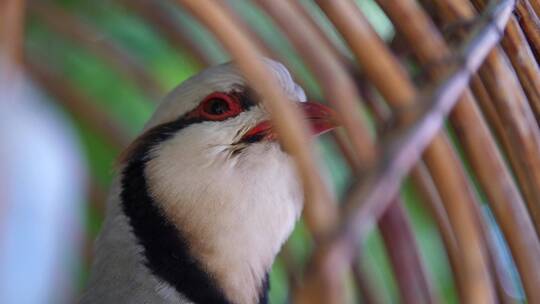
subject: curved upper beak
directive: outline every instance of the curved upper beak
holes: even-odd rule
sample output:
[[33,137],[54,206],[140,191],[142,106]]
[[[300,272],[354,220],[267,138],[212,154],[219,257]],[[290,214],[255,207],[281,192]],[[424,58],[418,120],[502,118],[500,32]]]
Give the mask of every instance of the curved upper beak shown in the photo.
[[334,110],[322,104],[313,102],[304,102],[300,104],[300,105],[306,117],[311,129],[313,135],[319,135],[324,133],[334,128],[338,125],[336,117]]
[[[302,110],[311,129],[311,134],[315,136],[322,134],[334,128],[338,125],[335,113],[332,109],[322,104],[313,102],[303,102],[298,104]],[[272,140],[276,139],[276,135],[272,128],[271,122],[269,120],[265,120],[253,127],[244,134],[241,141],[246,142],[257,142],[263,140]]]

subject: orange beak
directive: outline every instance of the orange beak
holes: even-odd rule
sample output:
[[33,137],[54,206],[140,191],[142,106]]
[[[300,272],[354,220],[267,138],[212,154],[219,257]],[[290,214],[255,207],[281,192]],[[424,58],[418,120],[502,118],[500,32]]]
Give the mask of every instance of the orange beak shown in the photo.
[[[335,112],[330,108],[319,103],[311,102],[303,102],[298,104],[303,111],[306,119],[311,128],[311,135],[316,136],[322,134],[336,127],[337,125]],[[263,140],[272,140],[276,139],[276,135],[273,131],[271,123],[268,119],[261,122],[252,128],[242,137],[242,141],[250,143],[257,142]]]

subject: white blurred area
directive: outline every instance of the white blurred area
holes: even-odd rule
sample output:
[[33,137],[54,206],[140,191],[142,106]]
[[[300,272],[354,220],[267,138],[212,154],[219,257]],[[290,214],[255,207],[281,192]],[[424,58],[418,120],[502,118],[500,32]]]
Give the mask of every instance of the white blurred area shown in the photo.
[[4,70],[0,67],[0,303],[5,304],[72,303],[80,281],[79,269],[84,229],[84,212],[86,176],[84,157],[72,127],[66,117],[18,72],[11,68],[7,77],[4,72],[8,70],[4,64]]

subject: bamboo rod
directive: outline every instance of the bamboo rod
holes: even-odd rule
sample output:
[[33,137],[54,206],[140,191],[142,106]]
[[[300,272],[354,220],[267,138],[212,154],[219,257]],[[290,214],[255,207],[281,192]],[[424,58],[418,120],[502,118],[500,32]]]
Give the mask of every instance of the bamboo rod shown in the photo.
[[[307,22],[307,26],[313,29],[312,32],[315,35],[323,36],[322,32],[319,30],[317,30],[318,28],[316,24],[311,20],[311,22]],[[416,252],[417,252],[415,248],[412,247],[414,246],[409,246],[408,249],[412,252],[414,256]],[[294,40],[296,37],[296,40],[300,40],[298,34],[295,37],[293,33],[291,36],[291,40],[293,41],[293,44],[295,40]],[[285,28],[286,28],[290,31],[291,31],[291,27],[282,25],[284,29]],[[331,44],[329,43],[332,43],[328,41],[324,42],[326,40],[322,39],[323,43]],[[408,280],[404,280],[401,282],[409,283],[409,281]],[[301,10],[304,12],[300,15],[304,15],[306,14],[305,11]],[[421,274],[421,272],[420,270],[415,273],[420,274]],[[296,8],[300,7],[302,6],[297,5]],[[273,15],[274,18],[277,18],[276,15]],[[297,46],[301,51],[302,48]],[[316,46],[315,45],[314,42],[312,47]],[[418,281],[422,281],[420,278]],[[303,32],[305,33],[306,31],[304,30]],[[332,48],[330,48],[328,49],[332,50]],[[337,52],[335,49],[334,52]],[[279,20],[275,19],[278,21],[279,23]],[[396,239],[398,238],[396,235]],[[404,288],[405,290],[408,288]],[[271,13],[270,13],[271,15],[273,14]],[[281,21],[282,23],[283,21],[283,20]],[[366,146],[365,143],[364,146]],[[395,219],[393,218],[392,218],[390,219]],[[405,231],[404,231],[402,232],[407,232]],[[312,28],[315,27],[314,29]]]
[[515,17],[512,17],[505,31],[505,36],[502,42],[503,47],[511,62],[514,68],[522,86],[528,98],[531,107],[533,111],[538,124],[540,124],[540,68],[534,57],[534,56],[525,36],[518,23]]
[[540,62],[540,20],[534,11],[532,7],[528,1],[522,0],[516,0],[516,13],[530,44],[530,45],[536,56],[537,62]]
[[96,107],[94,103],[87,97],[72,86],[68,85],[69,81],[42,63],[38,63],[35,59],[29,59],[35,56],[28,56],[29,58],[25,63],[25,68],[36,81],[60,103],[82,121],[94,130],[109,144],[113,147],[119,150],[127,146],[130,137],[127,132],[102,110]]
[[[399,290],[405,302],[412,303],[422,303],[427,302],[438,303],[431,288],[427,283],[426,274],[420,261],[420,255],[414,241],[414,236],[407,219],[406,215],[403,211],[401,206],[394,206],[402,203],[397,199],[382,216],[379,222],[379,229],[383,234],[383,240],[392,260],[396,274]],[[363,98],[372,112],[377,125],[380,132],[385,132],[385,126],[391,118],[390,108],[384,107],[380,100],[376,100],[372,87],[364,81],[359,84],[361,93]],[[366,282],[367,278],[361,278],[362,273],[358,273],[358,263],[353,263],[353,277],[361,283],[370,284]],[[401,266],[399,256],[392,254],[392,251],[397,251],[406,256],[405,265]],[[413,177],[415,183],[426,189],[425,181]],[[365,286],[359,286],[359,290],[365,293]],[[404,247],[399,248],[393,248],[394,244],[399,244]],[[413,170],[413,172],[418,171],[418,164]],[[367,295],[368,300],[372,299],[373,295]],[[396,228],[404,225],[403,229]],[[434,202],[429,199],[428,204]],[[402,240],[408,240],[405,244]],[[395,230],[394,233],[388,230]]]
[[381,217],[379,228],[382,236],[397,280],[402,303],[407,304],[438,303],[433,294],[432,289],[425,275],[425,270],[418,254],[417,246],[411,226],[401,201],[398,198],[392,205]]
[[[533,269],[540,269],[540,248],[533,225],[529,216],[525,205],[501,156],[470,91],[466,91],[456,106],[451,116],[451,120],[467,152],[469,158],[489,199],[490,204],[510,244],[513,254],[517,261],[530,298],[540,300],[540,290],[533,286],[540,286],[540,272]],[[407,0],[398,1],[378,0],[379,4],[383,8],[409,41],[421,61],[427,64],[433,62],[442,61],[451,54],[443,39],[438,33],[415,1]],[[442,70],[432,70],[434,76],[441,74]]]
[[[419,163],[411,173],[411,177],[421,182],[415,184],[416,191],[418,191],[424,206],[426,206],[427,211],[435,221],[435,222],[439,227],[442,241],[446,244],[445,247],[449,256],[449,261],[452,268],[455,272],[458,259],[452,259],[452,257],[458,257],[457,250],[458,252],[458,245],[452,230],[451,224],[444,209],[444,205],[436,187],[425,164]],[[453,254],[452,252],[457,252]]]
[[[500,245],[500,241],[497,236],[494,236],[494,223],[489,224],[489,220],[484,221],[484,233],[489,250],[492,274],[495,278],[497,294],[498,294],[499,303],[504,304],[513,304],[522,303],[509,294],[509,290],[513,289],[514,281],[515,279],[509,274],[513,271],[512,267],[508,267],[503,258],[501,252],[503,251]],[[488,217],[490,216],[483,213],[484,218]]]
[[[480,178],[480,182],[488,197],[488,201],[509,244],[513,256],[516,261],[528,298],[533,302],[540,300],[540,291],[537,287],[540,283],[540,245],[527,209],[505,166],[501,156],[497,152],[497,147],[492,141],[489,146],[485,141],[480,139],[484,130],[474,127],[475,123],[471,123],[476,116],[480,115],[478,107],[473,106],[470,112],[457,112],[465,110],[461,108],[456,110],[451,117],[459,137],[471,143],[476,142],[477,148],[475,158],[497,158],[500,165],[489,167],[489,163],[476,162],[471,165]],[[506,183],[495,183],[505,174]],[[461,122],[453,116],[460,115]]]
[[154,101],[159,101],[163,94],[163,88],[155,80],[155,78],[149,75],[141,64],[126,50],[112,40],[106,39],[94,28],[90,25],[82,22],[74,16],[69,14],[58,7],[54,8],[39,1],[32,1],[29,6],[29,10],[34,14],[53,31],[67,38],[84,47],[93,54],[104,60],[118,71],[127,79],[134,82],[138,86],[142,88],[142,92],[146,94]]
[[361,161],[363,167],[369,167],[375,159],[376,149],[371,142],[371,136],[368,132],[368,128],[360,111],[359,95],[354,83],[347,73],[345,68],[319,38],[304,19],[296,15],[294,7],[287,1],[258,0],[257,4],[264,8],[282,29],[296,49],[300,51],[322,88],[325,98],[334,105],[337,111],[357,156]]
[[441,237],[453,276],[456,277],[463,274],[460,262],[460,253],[456,239],[439,193],[433,180],[425,164],[422,162],[416,165],[411,172],[411,177],[415,188],[418,192],[420,196],[422,204],[426,209],[430,216],[430,217],[434,219]]
[[[322,87],[326,98],[335,101],[351,101],[358,100],[358,95],[354,88],[352,79],[348,77],[345,69],[342,65],[343,59],[340,54],[334,55],[338,52],[332,47],[331,42],[325,40],[321,32],[317,31],[318,27],[310,18],[306,18],[306,13],[299,4],[287,7],[285,2],[280,3],[269,1],[259,1],[259,3],[282,28],[287,30],[285,33],[293,45],[303,54]],[[369,137],[363,136],[365,138],[358,138],[354,150],[358,157],[356,162],[348,153],[344,154],[358,170],[362,166],[368,166],[373,163],[374,149]],[[317,291],[323,295],[317,300],[323,302],[336,302],[341,297],[340,292],[335,292],[341,288],[340,277],[325,277],[329,283],[320,285],[326,287]],[[336,106],[341,112],[358,113],[357,107],[350,103],[340,107],[338,103]],[[300,15],[304,16],[304,20],[290,16],[282,16],[282,11],[299,11]],[[296,296],[298,301],[312,302],[312,300],[300,299]],[[345,146],[338,136],[338,144]],[[363,146],[363,150],[358,151],[359,146]],[[355,145],[355,139],[352,137],[352,144]],[[342,151],[347,152],[344,146]],[[327,288],[331,285],[335,288]],[[346,110],[347,106],[351,109]],[[351,133],[348,129],[350,138]]]
[[398,107],[411,101],[416,97],[416,91],[414,87],[403,80],[408,78],[406,71],[403,69],[399,63],[385,52],[379,55],[380,58],[374,58],[373,54],[387,47],[384,43],[371,28],[366,19],[362,16],[359,17],[360,13],[357,7],[346,1],[330,1],[324,0],[316,2],[338,30],[343,36],[362,68],[364,72],[380,93],[392,107]]
[[[534,112],[537,121],[540,121],[540,69],[538,65],[538,56],[535,61],[533,51],[529,45],[516,17],[512,16],[505,31],[505,35],[502,41],[502,45],[514,68],[524,91],[528,98],[530,105]],[[534,12],[526,15],[531,17],[529,20],[521,20],[531,31],[531,27],[536,29],[535,34],[540,30],[540,23],[536,22],[536,26],[530,21]],[[473,0],[481,9],[486,6],[485,1],[479,0]],[[530,10],[528,3],[524,3],[521,10]],[[518,7],[517,12],[521,11]]]
[[[502,122],[497,114],[496,110],[494,106],[491,102],[491,97],[490,97],[487,89],[481,79],[478,75],[474,75],[471,80],[471,87],[474,93],[476,99],[481,106],[483,114],[487,117],[492,128],[500,130],[504,127]],[[504,139],[499,136],[500,132],[496,135],[498,140],[500,141]],[[505,153],[501,150],[501,154]],[[509,156],[505,154],[507,157]]]
[[[390,252],[394,250],[403,252],[402,254],[407,255],[408,259],[412,261],[414,266],[410,269],[400,272],[396,267],[398,286],[401,293],[405,300],[410,303],[419,303],[426,302],[439,303],[429,285],[427,285],[426,275],[420,262],[418,250],[414,244],[414,237],[411,229],[396,230],[396,233],[386,233],[383,239],[387,248],[392,247],[393,242],[401,244],[404,239],[409,240],[407,248],[393,249],[387,250]],[[452,256],[453,260],[458,260],[458,257],[454,238],[445,212],[442,207],[440,199],[431,178],[422,163],[418,163],[412,170],[412,175],[413,183],[422,190],[424,190],[421,194],[428,209],[435,213],[438,227],[442,234],[448,238],[452,237],[454,247],[448,246],[447,250],[448,254]],[[390,112],[388,108],[384,108],[380,101],[376,100],[370,87],[365,87],[361,91],[363,96],[374,115],[377,126],[383,126],[384,132],[384,125],[390,118]],[[393,206],[402,203],[398,201],[393,203],[382,216],[379,222],[379,231],[388,231],[388,227],[398,227],[402,225],[408,225],[408,220],[403,212],[392,210],[395,208],[403,209],[401,206]],[[365,282],[367,278],[357,278],[360,274],[356,274],[358,263],[353,263],[353,271],[354,277],[362,280],[359,282]],[[410,295],[407,292],[416,290],[422,285],[423,292]],[[399,265],[400,263],[395,255],[390,254],[390,257],[394,259],[394,265]],[[366,288],[363,286],[358,286],[361,291]],[[373,296],[367,295],[368,301]],[[406,274],[412,274],[410,279]],[[445,242],[445,245],[450,244],[450,242]],[[414,296],[420,297],[415,300]]]
[[[362,262],[353,262],[351,269],[358,297],[361,299],[361,303],[382,303],[382,300],[377,294],[370,277],[367,277],[360,265]],[[384,107],[379,100],[377,100],[371,87],[363,80],[359,85],[363,100],[365,100],[368,106],[373,113],[378,131],[382,131],[381,128],[390,117],[389,109]],[[391,243],[395,240],[399,243],[401,236],[409,240],[414,238],[410,228],[395,234],[387,234],[387,237],[383,240],[387,245]],[[407,219],[400,219],[404,214],[402,213],[392,218],[384,216],[392,212],[390,207],[382,218],[386,218],[386,223],[379,223],[379,226],[386,225],[399,226],[399,223],[394,224],[394,222],[404,221],[407,222]],[[341,149],[345,158],[352,168],[360,169],[359,164],[349,151],[348,146]],[[407,248],[403,248],[408,256],[419,257],[418,250],[412,241]],[[406,280],[398,280],[400,283],[400,290],[408,290],[414,288],[408,288],[407,284],[417,285],[415,280],[404,282]],[[343,141],[337,135],[336,140],[339,145],[344,145]],[[423,276],[423,273],[413,275],[413,277],[418,276]],[[362,256],[361,252],[357,258],[361,260]],[[337,130],[334,133],[339,136],[340,134]],[[401,208],[399,205],[395,208]]]
[[[483,301],[487,301],[492,296],[490,280],[482,247],[479,228],[472,216],[463,203],[474,204],[474,198],[471,192],[461,191],[462,197],[457,197],[454,192],[459,190],[453,190],[447,185],[452,185],[458,189],[468,189],[467,183],[462,170],[456,173],[454,169],[460,167],[458,160],[450,151],[446,139],[436,138],[435,144],[440,146],[430,147],[426,152],[426,158],[430,160],[431,168],[448,169],[455,174],[446,174],[442,171],[432,173],[439,183],[438,184],[441,188],[441,194],[445,196],[445,202],[454,223],[454,228],[459,230],[460,236],[456,235],[461,242],[471,242],[477,247],[469,252],[469,258],[467,266],[471,269],[475,269],[481,273],[482,280],[474,282],[466,282],[467,279],[471,280],[470,276],[464,277],[465,281],[459,283],[461,288],[468,291],[464,295],[470,299],[474,297],[483,298]],[[362,33],[358,30],[362,25],[358,23],[359,17],[356,15],[351,15],[354,10],[353,6],[348,6],[342,9],[342,15],[337,17],[333,21],[336,25],[354,51],[363,53],[357,56],[358,59],[365,58],[365,61],[371,60],[371,65],[376,59],[381,60],[384,54],[384,49],[378,48],[376,52],[367,50],[383,44],[376,41],[373,34],[370,39],[360,39]],[[494,38],[497,39],[497,28],[490,25],[485,26],[489,28],[488,33],[495,36],[488,35],[486,40],[488,45],[493,45],[493,41],[488,41]],[[337,10],[341,6],[331,2],[321,1],[323,5],[328,3],[327,10]],[[387,101],[398,105],[405,102],[410,103],[411,100],[401,99]],[[363,42],[356,45],[371,46],[369,47],[352,47],[354,39]],[[441,151],[447,157],[441,161],[441,155],[437,155],[434,151]],[[445,166],[449,159],[455,161],[454,166],[446,167]],[[480,291],[473,284],[480,282],[484,290]],[[485,48],[480,47],[479,57],[486,53]],[[366,208],[364,215],[370,214],[374,210],[370,208]],[[384,71],[389,74],[398,75],[393,69]],[[464,218],[469,229],[463,229],[463,222]],[[470,61],[477,61],[473,64],[478,65],[479,58],[474,58]],[[476,235],[471,238],[471,231],[476,231]],[[470,245],[461,245],[462,248],[471,248]],[[451,199],[455,200],[455,203],[447,203]],[[384,208],[378,199],[380,209]],[[461,75],[468,79],[471,75]],[[448,177],[456,179],[448,182]],[[398,64],[389,64],[388,66],[393,67]],[[405,84],[408,80],[399,80]],[[461,86],[466,83],[459,80]],[[375,67],[381,66],[381,63],[377,63]],[[442,116],[438,118],[442,123]],[[360,217],[354,219],[360,221]],[[348,23],[353,21],[357,24]],[[364,61],[360,63],[364,66]],[[368,219],[363,218],[364,222]],[[448,148],[440,148],[446,146]]]
[[489,64],[481,70],[480,75],[488,91],[497,114],[501,123],[501,129],[496,129],[509,156],[514,170],[518,178],[522,190],[526,198],[531,215],[537,228],[537,233],[540,233],[540,154],[540,133],[531,110],[511,71],[502,57],[496,57],[500,54],[492,53]]
[[329,193],[317,169],[316,164],[309,148],[310,144],[307,134],[307,128],[298,109],[290,106],[287,99],[273,81],[268,79],[268,73],[264,64],[260,61],[259,52],[256,47],[248,38],[246,34],[237,27],[235,21],[223,11],[213,2],[189,0],[178,0],[177,2],[191,11],[200,22],[206,25],[237,62],[240,69],[245,75],[251,85],[264,97],[263,101],[272,114],[272,118],[281,141],[294,158],[298,167],[304,186],[306,197],[305,215],[308,226],[316,233],[324,233],[335,224],[336,218],[333,207],[333,198]]
[[[456,248],[455,241],[446,213],[443,209],[441,199],[425,166],[421,161],[412,170],[411,178],[414,185],[420,192],[424,205],[436,222],[438,230],[443,238],[443,243],[446,249],[446,252],[451,262],[452,271],[456,274],[456,267],[452,266],[458,264],[451,261],[459,261],[458,252]],[[366,81],[360,83],[363,99],[366,100],[377,122],[378,130],[384,134],[399,122],[394,121],[397,115],[392,115],[389,108],[385,107],[380,100],[376,100],[370,86],[366,86]],[[417,283],[413,280],[400,280],[398,276],[399,289],[402,291],[412,290]],[[426,301],[437,303],[439,302],[435,297],[430,288],[427,291]],[[420,275],[417,275],[417,281],[425,281],[425,274],[422,270],[421,264],[417,264],[417,272],[421,271]],[[405,40],[395,38],[392,42],[392,44],[399,40],[402,48],[405,49]],[[397,234],[393,236],[398,242],[402,238],[407,238],[407,235]],[[408,255],[419,257],[417,250],[413,245],[414,254],[408,252]],[[385,218],[387,213],[392,213],[392,205],[381,218]],[[385,243],[393,242],[391,238],[384,238]],[[418,300],[409,300],[409,302],[421,302]],[[392,225],[392,223],[383,223],[386,225]],[[379,227],[380,231],[385,228]],[[404,52],[399,53],[405,56]],[[395,46],[391,48],[395,51]],[[394,220],[398,222],[399,218]],[[410,287],[405,285],[412,285]]]
[[[532,111],[513,71],[507,59],[497,47],[487,57],[486,63],[480,71],[481,78],[491,98],[490,102],[495,110],[486,112],[488,114],[496,113],[499,118],[487,116],[489,121],[494,121],[494,126],[500,126],[496,130],[510,160],[514,171],[516,175],[538,234],[540,233],[540,133]],[[462,10],[466,15],[449,17],[451,22],[455,18],[474,18],[475,14],[473,8],[460,0],[452,3],[463,6]],[[481,104],[482,107],[490,107],[490,105]]]

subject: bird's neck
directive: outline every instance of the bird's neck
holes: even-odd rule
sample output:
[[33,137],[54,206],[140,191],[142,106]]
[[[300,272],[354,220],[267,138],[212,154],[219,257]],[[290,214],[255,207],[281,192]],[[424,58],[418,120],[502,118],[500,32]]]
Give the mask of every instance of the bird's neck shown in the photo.
[[[148,215],[148,210],[140,211],[145,214],[145,231],[141,232],[137,219],[126,215],[123,200],[113,197],[107,212],[107,217],[96,244],[96,250],[89,285],[80,303],[111,303],[120,302],[143,303],[268,303],[268,269],[271,263],[265,266],[259,265],[264,270],[259,277],[250,265],[255,261],[242,260],[245,256],[241,254],[228,260],[223,257],[230,256],[226,251],[221,254],[213,254],[214,248],[208,247],[208,251],[197,257],[192,253],[191,246],[182,235],[176,231],[174,237],[166,237],[167,232],[162,228],[157,229],[151,222],[153,217]],[[238,249],[250,252],[249,245]],[[212,262],[203,265],[202,259]]]
[[[166,204],[159,202],[150,195],[148,183],[143,164],[131,163],[124,172],[122,180],[121,205],[136,238],[142,246],[146,265],[155,276],[169,284],[186,297],[196,303],[260,303],[265,301],[267,290],[267,274],[276,253],[254,254],[253,240],[242,233],[243,228],[231,230],[227,227],[220,226],[219,222],[209,221],[204,227],[193,223],[193,214],[173,214],[165,208]],[[234,244],[235,236],[227,233],[234,231],[243,244]],[[178,220],[182,220],[184,224],[178,225]],[[221,218],[228,215],[220,213]],[[203,218],[211,216],[201,214]],[[205,206],[200,206],[203,211]]]
[[[279,150],[279,145],[259,145],[236,162],[222,161],[191,155],[182,158],[176,157],[186,145],[181,145],[156,132],[158,136],[132,152],[130,160],[122,172],[116,202],[118,207],[108,212],[106,225],[98,242],[98,258],[94,268],[96,285],[106,285],[104,289],[115,294],[130,293],[129,287],[139,290],[143,289],[172,300],[171,289],[188,303],[223,303],[252,304],[266,301],[267,285],[267,274],[281,246],[290,233],[301,210],[302,192],[290,158]],[[112,290],[106,286],[119,278],[135,282],[122,284],[124,291]],[[175,303],[152,299],[152,303]],[[164,142],[155,150],[155,142]],[[131,268],[120,269],[116,264]],[[268,155],[262,159],[257,155]],[[129,234],[123,237],[118,235],[124,233]]]
[[[301,210],[302,194],[294,168],[289,157],[283,153],[277,153],[280,149],[278,145],[260,146],[261,151],[245,155],[235,163],[213,158],[206,159],[195,155],[178,160],[178,148],[172,140],[160,146],[151,159],[146,162],[144,172],[128,176],[144,176],[146,184],[144,188],[132,182],[128,183],[138,189],[147,189],[147,194],[152,200],[145,206],[153,206],[161,213],[172,228],[168,230],[180,239],[172,243],[168,236],[165,244],[184,244],[184,248],[169,248],[170,252],[184,251],[193,259],[197,260],[197,267],[208,275],[214,285],[230,302],[241,304],[256,303],[265,296],[267,274],[283,243],[289,235]],[[254,157],[268,151],[275,151],[264,158]],[[148,227],[148,218],[144,215],[141,226]],[[135,192],[132,201],[143,195]],[[155,239],[156,234],[152,233],[150,237]],[[124,191],[131,195],[133,191]],[[174,163],[169,159],[177,159]]]

